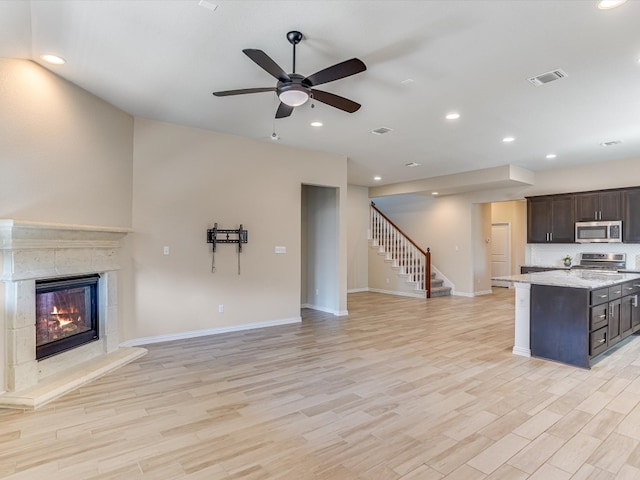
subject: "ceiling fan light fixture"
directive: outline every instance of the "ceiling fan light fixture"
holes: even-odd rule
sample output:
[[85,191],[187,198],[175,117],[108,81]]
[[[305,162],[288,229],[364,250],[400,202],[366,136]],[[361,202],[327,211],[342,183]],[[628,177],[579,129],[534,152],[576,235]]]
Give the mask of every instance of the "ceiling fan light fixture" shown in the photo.
[[307,92],[304,88],[297,85],[290,85],[279,93],[279,97],[280,101],[289,106],[294,107],[300,106],[307,102],[309,98],[309,96]]

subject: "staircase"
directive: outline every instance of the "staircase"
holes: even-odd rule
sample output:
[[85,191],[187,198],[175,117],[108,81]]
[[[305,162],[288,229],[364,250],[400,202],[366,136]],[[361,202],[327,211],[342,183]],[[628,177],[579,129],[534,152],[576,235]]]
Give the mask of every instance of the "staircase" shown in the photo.
[[375,206],[372,201],[370,211],[370,221],[369,238],[372,247],[376,249],[378,254],[385,257],[385,261],[389,263],[399,276],[404,277],[408,283],[413,284],[415,291],[424,291],[427,298],[450,295],[451,288],[444,285],[444,281],[431,272],[431,255],[429,247],[425,252],[418,246],[382,213]]

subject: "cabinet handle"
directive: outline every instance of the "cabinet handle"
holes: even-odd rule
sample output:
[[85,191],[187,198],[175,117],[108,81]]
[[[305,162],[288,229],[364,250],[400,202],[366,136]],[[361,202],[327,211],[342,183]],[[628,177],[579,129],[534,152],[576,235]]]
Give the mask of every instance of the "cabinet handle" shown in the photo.
[[598,212],[596,211],[594,211],[594,219],[597,220],[598,220]]
[[601,344],[605,342],[607,340],[604,338],[597,341],[599,342],[597,343]]
[[550,235],[550,241],[552,241],[553,237],[553,232],[550,232],[549,237]]
[[604,295],[599,295],[598,298],[607,298],[608,296],[608,294],[602,294]]
[[628,291],[633,290],[635,289],[632,287],[625,287],[625,290],[630,290]]
[[638,295],[633,295],[632,298],[632,306],[634,307],[638,307]]
[[606,318],[606,314],[601,314],[603,315],[599,315],[598,318]]

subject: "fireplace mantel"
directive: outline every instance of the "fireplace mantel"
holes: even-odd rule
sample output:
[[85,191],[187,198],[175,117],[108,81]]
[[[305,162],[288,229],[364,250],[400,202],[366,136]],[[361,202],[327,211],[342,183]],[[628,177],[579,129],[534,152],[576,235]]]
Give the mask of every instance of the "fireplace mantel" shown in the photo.
[[127,233],[132,233],[131,229],[119,227],[108,227],[6,220],[0,220],[0,253],[3,257],[0,281],[14,281],[28,279],[49,278],[65,275],[80,274],[120,269],[114,260],[121,241]]
[[[6,219],[0,221],[0,337],[4,336],[5,353],[0,362],[0,394],[0,406],[36,407],[78,386],[77,371],[82,368],[81,379],[88,381],[109,370],[110,358],[116,358],[115,368],[146,353],[144,349],[123,349],[118,346],[118,298],[117,293],[118,253],[123,238],[132,230],[128,228],[48,223]],[[35,357],[35,280],[99,273],[99,320],[100,340],[39,361]],[[55,384],[55,395],[46,390],[49,383]],[[74,380],[68,382],[69,388],[65,389],[65,375]],[[39,398],[31,398],[29,392],[38,392]],[[100,365],[92,375],[92,364]]]

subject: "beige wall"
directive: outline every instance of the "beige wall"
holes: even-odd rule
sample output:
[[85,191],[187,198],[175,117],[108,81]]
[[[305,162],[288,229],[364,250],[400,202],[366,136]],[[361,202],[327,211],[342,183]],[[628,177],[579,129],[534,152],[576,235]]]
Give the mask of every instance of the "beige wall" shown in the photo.
[[472,207],[472,230],[471,234],[473,253],[473,295],[488,294],[491,290],[491,247],[490,243],[491,235],[491,204],[474,204]]
[[[129,320],[123,327],[126,340],[201,330],[218,329],[259,323],[284,321],[299,318],[301,291],[301,184],[334,187],[338,189],[338,263],[336,285],[339,309],[346,311],[346,157],[299,150],[280,145],[137,118],[135,124],[133,224],[135,233],[131,236],[131,252],[133,260],[132,299],[128,302]],[[237,228],[241,222],[248,231],[248,241],[241,255],[241,275],[237,274],[236,245],[218,245],[216,256],[216,273],[211,273],[211,246],[205,243],[206,231],[215,221],[220,228]],[[274,246],[286,246],[287,254],[274,254]],[[163,255],[163,246],[170,246],[170,256]],[[218,313],[218,305],[224,305],[224,313]]]
[[511,240],[510,244],[511,262],[511,274],[520,274],[520,266],[525,265],[526,234],[527,230],[526,213],[526,200],[521,200],[517,201],[497,202],[491,203],[491,223],[506,223],[510,224],[510,230]]
[[[0,218],[41,222],[127,227],[131,226],[133,135],[133,118],[109,104],[53,74],[32,61],[0,58]],[[0,391],[4,383],[5,355],[0,355]],[[0,308],[4,309],[4,285],[0,284]],[[0,345],[4,345],[4,325],[0,323]],[[2,257],[0,252],[0,270]]]
[[[522,200],[527,196],[634,186],[640,185],[640,158],[586,164],[575,167],[535,172],[535,185],[527,187],[515,187],[474,192],[433,198],[429,195],[407,194],[378,198],[374,201],[390,218],[413,237],[419,239],[419,244],[424,247],[431,247],[433,264],[454,283],[456,295],[472,295],[478,290],[474,287],[480,273],[474,265],[472,229],[472,213],[476,205],[496,202]],[[515,229],[526,243],[526,205],[521,201],[512,213],[521,217]],[[525,263],[520,249],[511,249],[518,251],[518,258],[513,259],[512,266]]]
[[365,290],[369,287],[368,276],[368,250],[370,249],[368,239],[370,202],[368,196],[368,188],[354,185],[349,185],[347,194],[348,206],[348,242],[347,265],[347,286],[349,291],[358,291]]
[[474,289],[473,283],[472,204],[463,196],[455,196],[433,197],[429,195],[399,195],[374,199],[376,206],[423,249],[431,248],[432,264],[454,284],[454,292],[459,295],[473,295]]
[[76,224],[129,227],[131,223],[133,132],[133,118],[109,104],[55,75],[31,61],[14,59],[0,59],[0,211],[0,218]]

